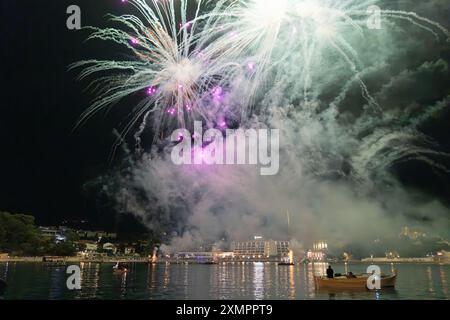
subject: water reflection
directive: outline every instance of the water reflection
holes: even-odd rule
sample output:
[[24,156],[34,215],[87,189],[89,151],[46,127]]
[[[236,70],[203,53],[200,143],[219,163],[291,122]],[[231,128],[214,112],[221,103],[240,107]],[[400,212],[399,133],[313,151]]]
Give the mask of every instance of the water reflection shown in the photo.
[[428,266],[426,270],[426,272],[428,280],[428,290],[432,295],[435,292],[433,286],[433,279],[431,266]]
[[128,272],[125,272],[120,276],[121,280],[120,287],[120,298],[124,299],[126,297],[127,285]]
[[170,281],[170,269],[171,265],[169,264],[165,264],[164,270],[163,283],[163,288],[166,289],[168,288]]
[[391,263],[391,274],[397,274],[397,269],[396,271],[395,264],[393,263]]
[[314,299],[315,297],[315,282],[314,277],[315,275],[314,264],[312,263],[305,265],[307,277],[306,286],[306,294],[308,298],[310,298]]
[[149,264],[147,270],[147,289],[148,291],[150,296],[154,296],[156,293],[157,284],[156,280],[156,276],[157,272],[158,264]]
[[230,293],[233,287],[239,285],[237,284],[238,278],[236,275],[236,266],[233,264],[227,264],[223,263],[215,267],[211,275],[212,279],[213,287],[217,288],[216,290],[212,290],[213,295],[214,299],[222,300],[225,299],[231,299]]
[[60,284],[65,283],[65,267],[61,266],[57,266],[59,267],[50,267],[48,268],[50,272],[50,282],[49,299],[53,300],[56,299],[61,299],[63,296],[64,288],[65,287]]
[[[212,265],[194,265],[134,264],[129,273],[119,274],[112,273],[112,264],[80,263],[82,289],[78,291],[69,291],[66,286],[67,275],[64,266],[51,267],[40,264],[0,263],[0,276],[5,277],[9,283],[5,299],[241,299],[245,300],[262,299],[369,299],[373,300],[396,299],[449,299],[449,287],[450,265],[396,265],[388,264],[380,266],[383,273],[389,273],[398,268],[398,279],[396,289],[373,292],[368,290],[339,292],[316,290],[314,283],[314,275],[325,275],[327,263],[306,264],[291,266],[279,266],[275,263],[243,263]],[[364,273],[368,265],[360,264],[333,264],[336,273],[344,273],[346,269],[356,273]]]
[[265,299],[264,298],[264,269],[265,267],[263,262],[255,262],[253,265],[253,277],[254,295],[254,299],[259,300]]
[[294,300],[295,298],[295,275],[294,277],[295,270],[295,266],[289,266],[288,273],[289,271],[289,293],[288,297],[290,300]]
[[439,270],[439,277],[441,280],[442,290],[445,296],[449,296],[448,289],[448,278],[447,273],[446,273],[443,265],[440,265]]
[[8,278],[9,262],[7,262],[3,264],[0,264],[0,279],[5,280]]

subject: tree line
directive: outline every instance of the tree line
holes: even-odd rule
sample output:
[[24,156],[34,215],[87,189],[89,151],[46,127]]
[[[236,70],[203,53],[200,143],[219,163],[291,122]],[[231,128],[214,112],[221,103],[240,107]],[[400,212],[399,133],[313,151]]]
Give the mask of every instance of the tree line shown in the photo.
[[68,256],[76,255],[76,250],[71,238],[65,242],[57,244],[53,238],[43,237],[40,230],[35,224],[35,219],[33,216],[21,214],[13,214],[6,212],[0,212],[0,252],[16,256],[40,256],[45,255]]

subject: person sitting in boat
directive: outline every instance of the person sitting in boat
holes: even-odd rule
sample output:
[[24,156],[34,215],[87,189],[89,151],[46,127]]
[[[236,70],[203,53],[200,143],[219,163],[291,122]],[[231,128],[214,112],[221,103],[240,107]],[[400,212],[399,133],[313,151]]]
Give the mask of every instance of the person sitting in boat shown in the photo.
[[332,265],[329,265],[327,271],[326,269],[327,277],[327,278],[331,279],[334,278],[334,271],[331,266]]
[[354,272],[349,272],[347,276],[347,278],[358,278],[352,273]]

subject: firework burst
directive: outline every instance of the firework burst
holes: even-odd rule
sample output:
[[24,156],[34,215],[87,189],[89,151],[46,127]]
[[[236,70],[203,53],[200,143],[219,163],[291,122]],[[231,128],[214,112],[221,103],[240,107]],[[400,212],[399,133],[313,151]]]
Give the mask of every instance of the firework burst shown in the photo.
[[[111,41],[124,46],[132,53],[132,59],[125,61],[107,61],[91,60],[78,62],[72,66],[83,69],[79,78],[95,77],[91,84],[100,90],[92,105],[82,116],[81,122],[127,96],[145,93],[145,97],[130,112],[132,119],[124,130],[124,135],[141,121],[139,129],[135,136],[138,140],[148,121],[153,121],[155,137],[170,129],[190,126],[194,119],[201,118],[210,123],[224,123],[224,115],[232,108],[223,101],[227,91],[233,97],[230,104],[235,104],[233,112],[241,123],[255,112],[256,103],[278,91],[280,83],[296,89],[295,95],[303,101],[298,107],[310,106],[317,99],[325,78],[329,76],[332,65],[344,69],[348,79],[334,101],[334,105],[339,104],[352,83],[356,82],[369,106],[380,112],[381,108],[372,96],[363,78],[366,71],[372,67],[364,64],[358,42],[372,35],[368,20],[371,14],[377,14],[379,19],[386,22],[387,27],[399,20],[407,22],[430,33],[434,36],[448,38],[449,32],[437,23],[411,12],[392,10],[382,10],[375,5],[382,3],[378,0],[355,1],[317,0],[241,0],[197,1],[193,17],[188,20],[188,0],[173,0],[159,1],[132,0],[123,2],[137,9],[141,18],[133,15],[111,16],[112,21],[119,24],[120,28],[94,29],[88,40],[97,39]],[[290,92],[281,93],[290,102]],[[280,74],[284,77],[283,81],[278,81]],[[262,105],[257,105],[259,109],[267,108]]]
[[143,0],[128,0],[123,2],[132,6],[138,10],[143,19],[133,15],[110,16],[110,20],[122,26],[121,28],[110,28],[102,29],[90,27],[93,31],[88,40],[96,39],[114,42],[125,47],[131,52],[133,58],[127,61],[101,60],[88,60],[73,64],[71,68],[82,68],[79,79],[95,77],[90,86],[98,89],[98,94],[90,108],[82,115],[80,123],[88,119],[93,115],[126,97],[135,94],[144,94],[145,98],[132,110],[132,118],[122,134],[127,134],[138,121],[145,119],[139,131],[143,131],[146,122],[150,115],[155,124],[155,132],[160,132],[171,125],[185,127],[197,117],[209,120],[215,114],[210,106],[202,105],[202,99],[209,97],[226,83],[235,69],[235,64],[223,60],[221,56],[209,50],[206,39],[201,39],[197,34],[198,23],[212,24],[213,16],[200,18],[199,14],[204,1],[198,0],[194,18],[188,21],[187,12],[187,0],[180,0],[180,7],[175,7],[175,1],[163,1],[153,0],[148,3]]

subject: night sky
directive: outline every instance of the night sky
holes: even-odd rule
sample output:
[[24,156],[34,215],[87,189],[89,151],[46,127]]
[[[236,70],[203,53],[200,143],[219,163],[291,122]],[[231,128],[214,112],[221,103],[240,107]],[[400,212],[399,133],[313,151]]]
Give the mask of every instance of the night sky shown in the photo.
[[112,134],[113,125],[108,124],[101,118],[73,132],[74,125],[81,112],[87,107],[92,96],[83,93],[85,84],[75,81],[76,73],[67,71],[68,65],[90,54],[82,49],[89,46],[82,45],[87,33],[67,30],[66,25],[66,9],[70,4],[77,3],[82,9],[82,24],[91,24],[100,23],[107,12],[114,12],[122,4],[111,1],[87,1],[1,1],[2,47],[1,53],[3,86],[1,104],[0,130],[3,143],[0,164],[1,189],[0,194],[0,206],[1,210],[35,215],[41,223],[59,222],[62,218],[90,217],[95,216],[95,207],[87,201],[82,191],[83,184],[111,166],[108,160],[114,138]]
[[[0,160],[0,211],[33,214],[41,224],[57,223],[64,219],[87,218],[102,226],[101,217],[97,201],[87,196],[83,190],[83,184],[112,169],[113,164],[108,160],[115,138],[112,131],[120,122],[123,115],[120,110],[107,115],[100,115],[76,131],[72,131],[79,116],[88,106],[91,95],[84,91],[86,83],[76,82],[76,72],[68,72],[68,65],[78,60],[99,56],[100,44],[88,45],[83,42],[87,34],[83,31],[69,31],[66,27],[66,8],[73,3],[82,7],[82,25],[101,25],[105,23],[104,14],[111,12],[119,13],[122,6],[120,0],[82,1],[53,0],[49,1],[24,0],[12,1],[0,1],[1,20],[1,66],[2,86],[0,104],[0,132],[2,144]],[[411,187],[417,188],[446,202],[450,200],[450,177],[437,177],[427,166],[411,162],[396,168],[402,182]],[[450,129],[448,125],[450,118],[448,111],[446,116],[423,129],[440,143],[442,151],[450,151]],[[109,222],[102,225],[109,228]]]

